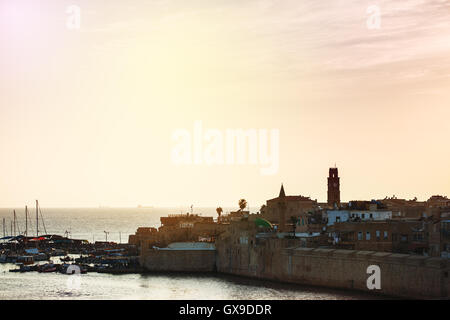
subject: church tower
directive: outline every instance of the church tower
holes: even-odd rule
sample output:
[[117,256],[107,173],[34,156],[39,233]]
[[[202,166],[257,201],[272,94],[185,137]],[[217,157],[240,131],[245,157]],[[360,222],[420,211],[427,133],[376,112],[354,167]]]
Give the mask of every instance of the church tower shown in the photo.
[[339,208],[340,204],[340,179],[338,175],[338,168],[334,167],[336,168],[330,168],[329,170],[328,185],[328,205],[332,207],[338,206]]

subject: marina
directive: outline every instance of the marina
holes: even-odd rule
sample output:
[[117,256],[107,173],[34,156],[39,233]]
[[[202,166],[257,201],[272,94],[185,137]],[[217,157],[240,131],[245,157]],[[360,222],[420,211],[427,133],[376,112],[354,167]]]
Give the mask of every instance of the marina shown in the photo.
[[[66,273],[71,266],[76,268],[79,273],[96,272],[127,273],[140,271],[138,263],[136,247],[128,244],[118,244],[114,242],[102,241],[91,243],[86,240],[68,238],[69,232],[65,232],[65,236],[54,234],[47,234],[44,217],[36,199],[35,235],[30,237],[28,207],[25,205],[25,228],[20,233],[20,224],[17,218],[16,210],[13,210],[13,220],[11,220],[11,233],[7,236],[6,231],[5,218],[3,218],[3,237],[0,246],[0,263],[15,264],[17,268],[13,268],[8,271],[21,273],[30,272],[48,273],[55,272]],[[40,227],[44,230],[44,234],[39,234]]]

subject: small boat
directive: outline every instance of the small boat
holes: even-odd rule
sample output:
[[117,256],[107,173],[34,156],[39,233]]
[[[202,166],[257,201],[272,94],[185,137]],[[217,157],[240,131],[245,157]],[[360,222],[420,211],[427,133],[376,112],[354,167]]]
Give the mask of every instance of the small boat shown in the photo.
[[19,269],[10,269],[9,272],[22,272],[23,267],[24,267],[23,263],[18,263],[15,265],[19,267]]
[[59,259],[63,262],[67,262],[75,260],[74,259],[68,256],[64,257]]
[[42,273],[55,272],[57,271],[57,266],[54,264],[50,263],[48,264],[40,265],[38,271]]
[[[60,269],[60,272],[64,274],[86,274],[88,271],[88,267],[83,265],[69,264],[63,264]],[[74,267],[68,273],[68,269],[71,267],[69,266],[76,266]]]
[[8,271],[11,272],[22,272],[20,273],[27,272],[36,271],[37,269],[37,265],[25,265],[22,263],[17,263],[16,265],[20,268],[18,269],[12,269]]
[[50,252],[51,256],[65,256],[67,255],[65,251],[61,249],[52,249],[51,254]]
[[29,265],[34,264],[34,257],[32,256],[20,256],[17,258],[17,262],[19,263],[23,263],[25,265]]
[[6,257],[6,263],[14,263],[18,262],[18,256],[14,255],[10,255]]
[[34,255],[34,261],[44,261],[49,260],[49,258],[47,254],[43,253],[39,253],[36,255]]

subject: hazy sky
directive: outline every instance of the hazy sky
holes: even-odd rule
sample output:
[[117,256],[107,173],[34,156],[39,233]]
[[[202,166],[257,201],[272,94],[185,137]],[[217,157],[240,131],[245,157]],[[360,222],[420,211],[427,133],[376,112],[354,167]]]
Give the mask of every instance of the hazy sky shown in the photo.
[[[327,169],[337,163],[341,177],[341,196],[343,200],[379,198],[394,194],[400,197],[426,199],[433,194],[450,195],[450,1],[444,0],[168,0],[70,0],[0,0],[0,206],[21,206],[38,198],[43,206],[133,206],[137,205],[194,206],[236,205],[239,198],[245,197],[251,206],[258,206],[278,194],[280,183],[284,183],[287,194],[301,194],[325,202]],[[261,175],[259,165],[193,165],[177,166],[171,161],[172,133],[181,127],[193,132],[196,119],[205,127],[223,132],[227,129],[280,129],[279,170],[275,175]],[[82,11],[80,29],[72,30],[66,27],[68,5],[78,5]],[[376,4],[381,10],[380,29],[369,29],[367,8]]]

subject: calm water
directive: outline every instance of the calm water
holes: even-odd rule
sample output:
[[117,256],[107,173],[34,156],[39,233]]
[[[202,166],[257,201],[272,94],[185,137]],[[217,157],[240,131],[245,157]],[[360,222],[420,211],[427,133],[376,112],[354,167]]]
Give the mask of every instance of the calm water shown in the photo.
[[213,299],[229,299],[233,300],[244,299],[257,299],[261,300],[270,299],[305,300],[316,299],[322,300],[349,299],[373,299],[375,297],[363,294],[335,290],[302,287],[294,285],[274,283],[236,277],[209,275],[189,275],[171,274],[165,275],[161,274],[143,275],[134,274],[128,275],[114,275],[91,273],[75,276],[54,273],[42,274],[34,272],[20,274],[7,272],[16,266],[10,264],[1,264],[0,269],[0,299],[102,299],[155,299],[159,300],[200,299],[208,300]]
[[[164,299],[301,299],[371,299],[373,296],[358,293],[312,288],[225,276],[205,275],[155,274],[147,275],[113,275],[93,273],[76,276],[70,276],[62,274],[18,273],[12,273],[8,271],[16,267],[12,264],[0,264],[0,299]],[[123,208],[99,208],[95,209],[42,209],[47,233],[63,234],[66,230],[71,232],[71,237],[89,240],[105,240],[105,231],[109,231],[108,240],[127,242],[129,234],[133,234],[138,226],[160,226],[159,217],[172,213],[180,213],[180,208]],[[24,231],[24,209],[16,209],[20,230]],[[12,209],[0,209],[0,219],[6,217],[8,226],[11,218]],[[215,216],[215,208],[198,209],[198,213]],[[34,234],[35,224],[33,220],[32,225]]]
[[[105,231],[109,232],[108,237],[108,241],[112,241],[125,243],[128,242],[128,235],[135,233],[138,227],[160,227],[159,217],[171,214],[187,213],[188,208],[76,208],[65,208],[61,209],[53,208],[42,208],[41,210],[44,218],[45,228],[48,234],[58,234],[62,235],[69,230],[71,238],[82,239],[90,241],[105,241],[106,237]],[[18,222],[18,229],[23,232],[25,229],[25,208],[6,209],[2,208],[0,211],[0,219],[6,218],[7,234],[10,235],[10,223],[13,217],[13,210],[16,210],[16,214]],[[29,208],[28,212],[28,234],[32,236],[36,234],[36,219],[35,208]],[[215,208],[194,209],[194,213],[216,217]],[[39,224],[40,235],[44,233],[44,227],[41,220]],[[4,228],[0,227],[1,237]]]

